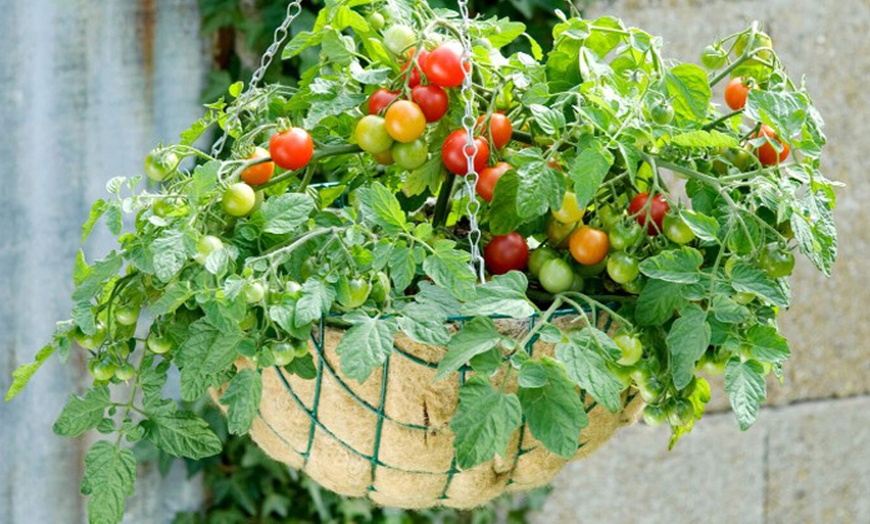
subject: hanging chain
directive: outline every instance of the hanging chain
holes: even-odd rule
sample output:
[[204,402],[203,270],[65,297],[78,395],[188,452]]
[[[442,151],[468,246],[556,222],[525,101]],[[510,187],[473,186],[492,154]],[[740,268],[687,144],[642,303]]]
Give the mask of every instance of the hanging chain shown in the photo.
[[217,157],[222,151],[228,138],[229,130],[236,125],[240,124],[240,115],[243,108],[247,106],[250,97],[254,93],[284,42],[288,37],[291,24],[298,17],[302,10],[302,0],[294,0],[288,4],[285,19],[275,30],[272,43],[261,57],[259,66],[254,72],[247,88],[243,93],[239,95],[235,102],[227,111],[227,119],[224,127],[224,131],[215,143],[212,149],[212,156]]
[[463,48],[462,65],[464,78],[460,94],[465,106],[462,124],[466,132],[467,142],[463,152],[467,162],[467,171],[464,180],[469,199],[466,210],[470,225],[469,237],[472,267],[477,274],[481,282],[485,282],[484,263],[480,248],[481,233],[478,222],[478,216],[481,206],[475,195],[475,188],[479,177],[474,166],[474,161],[479,151],[474,138],[474,128],[476,124],[476,117],[472,76],[471,51],[472,47],[469,32],[470,19],[468,8],[468,0],[458,0],[459,10],[462,18],[461,43]]

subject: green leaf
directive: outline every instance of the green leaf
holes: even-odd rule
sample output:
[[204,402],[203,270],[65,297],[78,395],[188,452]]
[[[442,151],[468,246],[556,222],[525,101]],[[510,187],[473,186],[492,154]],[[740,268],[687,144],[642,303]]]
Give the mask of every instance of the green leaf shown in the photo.
[[71,395],[54,425],[53,430],[56,434],[68,437],[77,437],[89,430],[94,428],[102,421],[106,409],[111,403],[109,391],[105,386],[97,386],[87,391],[83,397]]
[[681,294],[681,285],[659,280],[650,280],[644,287],[637,300],[635,316],[638,326],[659,326],[667,322],[686,301]]
[[522,272],[512,271],[506,274],[494,276],[489,282],[476,288],[476,297],[463,304],[462,314],[470,316],[476,316],[499,315],[519,319],[527,318],[535,314],[535,310],[525,293],[528,287],[528,280]]
[[221,403],[228,407],[227,419],[229,433],[237,435],[242,435],[248,432],[259,409],[262,391],[262,381],[259,373],[252,369],[243,369],[237,373],[220,399]]
[[552,109],[540,104],[530,104],[529,109],[536,122],[547,135],[554,135],[564,128],[566,124],[565,116],[562,112]]
[[741,429],[745,431],[754,423],[761,405],[766,399],[766,385],[763,375],[763,368],[760,363],[751,360],[743,362],[737,357],[733,357],[727,364],[725,375],[725,389],[728,394],[730,403]]
[[452,336],[447,346],[448,351],[439,364],[435,380],[440,380],[457,371],[475,356],[484,353],[497,346],[504,338],[498,331],[492,319],[487,317],[477,317],[467,322],[457,333]]
[[184,235],[181,231],[175,230],[167,230],[154,240],[151,247],[153,254],[153,263],[156,276],[163,282],[169,282],[183,267],[188,258],[184,242]]
[[526,148],[513,155],[511,159],[517,170],[519,183],[516,195],[516,212],[520,218],[527,219],[542,215],[551,209],[560,209],[564,192],[564,177],[554,169],[548,165],[541,151],[536,148]]
[[102,199],[97,199],[92,206],[87,221],[82,226],[82,230],[81,243],[84,243],[90,235],[94,227],[97,222],[107,210],[109,206],[107,202]]
[[380,86],[386,83],[392,73],[391,68],[376,68],[367,70],[362,68],[358,61],[353,61],[350,66],[349,70],[352,77],[357,81],[363,84]]
[[694,375],[696,364],[704,354],[710,344],[711,328],[707,322],[706,313],[698,306],[693,303],[680,310],[680,317],[672,325],[666,340],[669,351],[674,384],[680,390],[684,389],[691,381]]
[[267,233],[280,234],[293,233],[308,221],[309,216],[315,207],[313,200],[307,194],[297,193],[289,193],[267,199],[262,206],[261,212],[264,220],[263,231]]
[[568,177],[573,181],[575,194],[580,208],[582,209],[589,205],[614,162],[614,158],[611,152],[604,148],[600,142],[596,140],[583,150],[571,163]]
[[640,264],[640,271],[649,278],[675,283],[688,284],[698,283],[701,279],[700,267],[703,262],[703,255],[696,249],[684,246],[678,250],[669,250],[644,260]]
[[618,412],[622,406],[620,393],[624,388],[623,384],[608,368],[599,346],[601,335],[594,333],[594,328],[587,327],[579,332],[570,333],[567,341],[560,342],[556,347],[556,357],[566,365],[568,374],[580,387],[587,391],[601,404],[614,413]]
[[409,337],[419,343],[440,346],[444,346],[450,341],[450,334],[445,324],[448,317],[438,310],[417,302],[413,302],[406,305],[401,311],[402,315],[399,319],[399,328]]
[[548,370],[546,370],[540,360],[533,360],[529,359],[524,361],[520,367],[518,378],[518,385],[522,388],[540,388],[546,385],[550,381]]
[[706,117],[712,95],[706,72],[699,66],[692,64],[685,63],[676,66],[668,71],[666,77],[666,82],[672,105],[679,120],[683,121],[702,120]]
[[318,32],[314,33],[306,31],[303,31],[294,36],[284,49],[282,56],[283,60],[287,60],[294,57],[306,49],[321,44],[325,32]]
[[739,304],[735,301],[725,295],[719,294],[715,294],[712,300],[712,311],[716,319],[721,322],[733,324],[737,324],[745,322],[751,317],[749,310],[744,306]]
[[501,177],[496,184],[492,201],[489,207],[488,217],[491,233],[495,235],[504,235],[514,231],[526,221],[517,214],[517,198],[520,182],[519,177],[514,172],[508,172]]
[[174,282],[164,290],[162,295],[149,306],[149,311],[155,316],[160,316],[172,313],[179,307],[189,298],[194,295],[189,282]]
[[679,146],[695,148],[727,148],[738,147],[740,144],[736,138],[714,130],[710,131],[694,130],[671,137],[672,142]]
[[130,449],[121,449],[107,441],[98,441],[89,450],[85,459],[85,470],[81,484],[81,493],[88,496],[88,519],[91,524],[105,524],[121,522],[124,515],[126,499],[133,494],[136,475],[136,458]]
[[221,374],[231,368],[238,355],[237,348],[238,344],[245,336],[242,331],[226,332],[218,329],[203,318],[191,324],[184,342],[180,346],[175,356],[177,364],[181,370],[181,395],[183,400],[192,401],[196,400],[204,394],[209,387],[216,387],[221,385]]
[[393,349],[393,331],[389,322],[381,319],[361,315],[354,324],[342,337],[335,351],[339,355],[342,372],[347,376],[356,380],[361,383],[368,379],[375,367],[382,366]]
[[340,65],[347,66],[352,62],[353,58],[352,50],[353,48],[353,40],[348,37],[333,30],[325,33],[323,37],[322,46],[322,50],[323,56],[328,58],[331,62],[336,63]]
[[443,162],[440,154],[432,154],[429,158],[423,165],[408,174],[403,185],[403,192],[410,197],[420,195],[427,189],[434,194],[437,191],[442,180],[443,166]]
[[73,293],[72,298],[74,302],[84,302],[89,301],[102,290],[108,281],[117,275],[123,264],[122,258],[113,252],[105,258],[95,263],[90,269],[87,275],[76,288]]
[[493,387],[484,376],[471,377],[460,389],[457,411],[449,423],[456,437],[454,441],[457,463],[461,469],[468,469],[492,459],[495,454],[504,456],[514,431],[519,427],[521,420],[521,406],[516,394],[504,394]]
[[540,441],[552,452],[566,458],[571,458],[576,453],[581,429],[589,424],[583,403],[564,367],[561,363],[544,356],[540,362],[540,368],[546,373],[547,379],[546,383],[539,387],[519,389],[518,396],[529,428],[533,436]]
[[12,372],[13,381],[6,393],[4,401],[8,402],[18,395],[27,384],[35,373],[55,352],[58,347],[54,344],[48,344],[41,349],[35,356],[34,362],[22,365]]
[[300,327],[306,326],[321,319],[324,315],[328,314],[332,305],[335,300],[335,291],[330,287],[319,280],[315,279],[309,279],[302,285],[302,294],[297,303],[296,309],[295,326]]
[[168,414],[160,414],[152,416],[141,423],[145,431],[145,437],[161,450],[175,457],[197,460],[212,456],[221,452],[223,446],[221,440],[210,428],[207,422],[190,412],[179,412]]
[[684,209],[680,211],[680,215],[683,220],[699,239],[713,242],[717,241],[717,237],[720,227],[718,222],[713,218],[696,211]]
[[390,254],[388,264],[390,277],[397,292],[402,292],[408,288],[416,275],[417,266],[411,253],[411,249],[404,245],[397,245],[392,250]]
[[197,203],[202,199],[217,188],[218,180],[218,172],[223,163],[217,161],[210,161],[196,167],[193,173],[193,178],[188,190],[192,202]]
[[457,297],[467,296],[474,292],[474,285],[476,281],[476,277],[470,266],[470,254],[453,248],[454,242],[442,240],[436,243],[434,252],[427,257],[423,265],[424,271],[433,281],[436,285],[445,288]]
[[745,339],[748,344],[750,344],[753,358],[762,362],[779,363],[786,361],[791,355],[787,340],[780,334],[775,327],[763,325],[756,325],[749,328],[746,333]]
[[809,194],[804,201],[804,209],[793,214],[790,221],[797,242],[801,252],[808,257],[819,270],[826,276],[830,277],[832,265],[836,261],[838,245],[837,234],[832,214],[833,204],[819,192],[818,194]]
[[270,306],[269,311],[269,318],[274,322],[282,329],[295,338],[304,339],[310,335],[311,328],[310,324],[306,324],[296,327],[296,316],[297,305],[296,301],[285,299],[282,303]]
[[406,216],[398,200],[393,193],[380,183],[374,182],[371,187],[359,189],[359,200],[363,207],[363,211],[369,221],[373,222],[382,228],[388,234],[396,234],[407,231],[407,225]]
[[788,298],[780,287],[775,284],[763,271],[743,263],[737,263],[732,270],[732,286],[736,291],[741,292],[753,293],[764,298],[777,306],[788,307]]

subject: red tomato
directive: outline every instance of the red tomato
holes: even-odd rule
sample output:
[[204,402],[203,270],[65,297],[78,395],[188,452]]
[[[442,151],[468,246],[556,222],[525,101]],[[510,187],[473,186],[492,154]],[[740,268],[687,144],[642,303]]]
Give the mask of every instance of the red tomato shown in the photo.
[[743,83],[742,77],[734,77],[726,87],[724,95],[726,103],[731,109],[736,111],[744,108],[747,100],[747,96],[750,88]]
[[[489,126],[492,138],[492,144],[497,149],[501,149],[510,142],[513,130],[512,125],[508,117],[501,113],[495,113],[491,115]],[[478,120],[478,126],[481,126],[485,115],[481,115]]]
[[758,133],[753,136],[753,138],[758,138],[762,136],[767,137],[771,140],[777,142],[782,148],[779,154],[769,141],[758,147],[755,153],[762,165],[769,166],[784,162],[788,157],[790,153],[790,149],[788,145],[780,141],[773,128],[765,124],[761,126]]
[[369,114],[374,115],[381,113],[381,111],[393,102],[401,93],[390,91],[384,88],[380,88],[371,95],[368,102],[369,108]]
[[572,233],[569,243],[569,249],[574,259],[583,265],[590,266],[597,264],[604,260],[607,255],[609,248],[609,239],[606,232],[587,226],[581,226]]
[[[467,142],[467,132],[463,129],[458,129],[450,134],[445,141],[442,150],[442,161],[449,171],[455,174],[462,175],[466,175],[468,170],[465,152],[470,156],[474,152],[469,148],[466,152]],[[489,155],[489,147],[485,139],[478,136],[474,138],[474,143],[477,147],[477,153],[474,159],[474,170],[478,173],[486,166]]]
[[277,133],[271,137],[269,147],[271,156],[275,164],[286,170],[294,170],[299,169],[307,165],[313,156],[314,144],[312,139],[308,132],[300,128],[293,127],[284,132]]
[[[430,84],[436,85],[445,88],[449,88],[456,87],[462,84],[465,77],[462,61],[463,51],[462,45],[457,42],[448,42],[440,45],[430,52],[423,69]],[[465,64],[465,71],[470,71],[470,64]]]
[[[662,195],[655,195],[648,208],[646,207],[650,195],[646,192],[642,192],[633,198],[629,206],[629,214],[634,215],[641,226],[647,226],[648,234],[653,236],[658,234],[662,231],[662,227],[663,220],[669,209],[669,205]],[[647,214],[651,217],[652,221],[647,225]]]
[[416,103],[405,100],[401,100],[391,104],[385,115],[386,130],[393,139],[399,142],[406,143],[413,142],[425,133],[426,123],[426,119],[421,109]]
[[[274,174],[274,162],[265,162],[248,168],[242,172],[241,177],[242,181],[252,186],[256,186],[268,182]],[[252,154],[247,158],[250,160],[269,157],[269,152],[261,147],[257,147]]]
[[496,183],[512,166],[505,162],[499,162],[496,166],[483,168],[480,172],[478,180],[476,184],[476,192],[482,199],[488,202],[492,200]]
[[[411,67],[410,77],[408,85],[412,88],[419,86],[421,82],[421,69],[423,69],[429,53],[426,51],[421,51],[417,59],[417,67],[412,66],[412,61],[407,62],[402,68],[403,73]],[[413,58],[413,51],[411,55]]]
[[529,255],[529,249],[525,239],[515,232],[507,235],[499,236],[494,237],[485,248],[484,253],[484,258],[486,266],[491,274],[498,275],[504,274],[512,270],[523,271],[527,266]]
[[446,114],[448,107],[448,97],[446,92],[441,87],[431,85],[427,86],[417,86],[412,89],[412,100],[419,105],[425,117],[426,122],[430,123],[438,121]]

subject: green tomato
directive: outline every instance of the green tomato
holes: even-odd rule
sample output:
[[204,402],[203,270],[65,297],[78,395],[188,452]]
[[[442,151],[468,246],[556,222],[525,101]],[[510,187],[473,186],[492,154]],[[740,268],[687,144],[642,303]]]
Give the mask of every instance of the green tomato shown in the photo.
[[708,45],[704,50],[701,56],[701,62],[704,67],[709,70],[716,70],[721,68],[726,64],[727,56],[721,47],[712,45]]
[[248,304],[253,304],[261,302],[265,296],[265,287],[259,282],[248,283],[245,287],[245,299]]
[[688,400],[683,399],[679,399],[669,406],[668,418],[671,425],[675,427],[684,426],[690,423],[694,418],[694,409],[692,405]]
[[218,237],[211,235],[205,235],[198,240],[197,245],[197,253],[195,260],[201,264],[204,264],[207,257],[214,251],[223,248],[223,242]]
[[598,210],[597,215],[602,224],[603,229],[608,231],[614,227],[617,223],[621,222],[624,213],[620,211],[616,211],[610,204],[603,206]]
[[656,104],[651,108],[650,113],[651,118],[656,124],[663,125],[669,124],[673,121],[675,113],[673,106],[668,101],[663,101]]
[[155,149],[146,156],[144,167],[147,177],[156,182],[161,182],[170,176],[177,168],[180,162],[176,154],[172,152],[168,152],[160,149]]
[[632,366],[640,360],[643,354],[643,347],[640,339],[636,336],[625,334],[618,334],[613,340],[622,352],[622,357],[616,362],[622,366]]
[[651,427],[658,427],[664,424],[668,419],[668,414],[663,406],[652,405],[648,405],[644,408],[643,415],[643,419],[646,424]]
[[639,274],[639,263],[635,257],[623,252],[616,252],[611,254],[607,262],[607,273],[613,281],[620,284],[624,284],[635,280]]
[[127,306],[120,307],[116,307],[113,312],[117,323],[126,326],[131,326],[137,324],[140,312],[139,307]]
[[[723,153],[724,158],[733,166],[742,172],[746,171],[755,166],[755,160],[751,152],[742,147],[735,147],[733,148],[727,148]],[[727,168],[723,174],[727,174]]]
[[339,304],[348,309],[354,309],[363,305],[369,297],[372,287],[371,283],[367,280],[358,277],[352,278],[342,277],[339,282],[337,297]]
[[274,365],[280,367],[290,364],[296,356],[294,347],[290,344],[285,342],[271,344],[270,348]]
[[74,335],[75,341],[82,348],[90,350],[96,350],[101,347],[106,337],[106,332],[105,328],[102,324],[98,324],[95,333],[92,335],[87,335],[79,329],[77,328]]
[[285,294],[289,297],[293,299],[297,300],[301,298],[302,290],[302,286],[298,283],[292,280],[285,283]]
[[239,324],[239,328],[245,331],[251,330],[257,326],[258,322],[257,314],[253,310],[249,310],[246,315],[243,319]]
[[719,360],[711,355],[705,354],[702,358],[698,365],[699,370],[710,376],[722,376],[726,372],[727,360]]
[[732,297],[738,304],[745,305],[751,303],[756,297],[755,293],[745,292],[738,292]]
[[400,55],[416,42],[416,33],[412,28],[406,25],[398,24],[392,26],[385,31],[384,36],[384,44],[386,48],[396,55]]
[[664,232],[667,238],[673,242],[682,245],[691,242],[695,237],[694,233],[680,216],[676,214],[670,213],[664,216],[663,224]]
[[370,27],[375,31],[379,31],[384,27],[385,23],[385,18],[381,13],[377,12],[373,12],[367,17],[367,21]]
[[570,291],[577,292],[582,292],[585,286],[585,281],[584,277],[580,275],[575,272],[573,282]]
[[548,261],[558,256],[555,250],[547,246],[542,246],[532,251],[529,257],[528,266],[529,272],[536,277],[538,277],[542,266]]
[[703,157],[705,158],[699,158],[695,159],[696,166],[698,171],[702,173],[710,173],[713,167],[713,163],[710,159]]
[[576,269],[577,274],[582,277],[592,277],[597,276],[604,272],[607,267],[607,258],[598,263],[590,266],[579,264]]
[[372,283],[371,297],[375,303],[380,305],[385,303],[390,294],[391,288],[390,280],[386,273],[382,272],[377,272],[374,277]]
[[770,278],[781,278],[786,277],[792,274],[795,263],[794,255],[789,251],[783,250],[775,243],[766,245],[761,254],[760,261],[760,265]]
[[114,376],[117,368],[115,364],[106,358],[99,358],[97,359],[92,359],[89,363],[89,370],[93,378],[98,381],[103,381],[103,382],[111,380]]
[[569,264],[564,260],[560,258],[552,258],[544,263],[541,267],[538,277],[542,287],[547,291],[554,294],[561,293],[570,290],[574,283],[574,272]]
[[162,355],[170,351],[172,347],[171,341],[167,338],[158,336],[152,333],[148,337],[146,343],[149,350],[156,354]]
[[645,278],[641,276],[629,282],[622,284],[622,289],[631,294],[638,295],[641,293],[645,285]]
[[247,184],[240,182],[232,184],[228,187],[223,196],[222,201],[224,211],[229,215],[235,217],[244,217],[251,213],[254,208],[256,201],[255,191]]
[[178,199],[172,198],[163,198],[155,201],[152,207],[152,209],[155,215],[163,218],[170,216],[178,210],[182,202]]
[[394,143],[393,139],[388,133],[385,119],[377,115],[365,115],[357,124],[355,131],[355,135],[356,141],[362,150],[372,154],[379,154],[391,149]]
[[405,143],[395,143],[392,147],[392,157],[395,163],[406,170],[412,170],[416,169],[424,164],[428,157],[428,147],[426,143],[423,139],[419,138],[411,142]]
[[308,354],[310,349],[308,341],[304,340],[294,339],[292,344],[294,349],[295,355],[297,357],[303,357]]
[[656,376],[650,375],[643,380],[637,383],[637,387],[643,400],[647,403],[656,403],[662,396],[665,391],[665,385],[663,381]]
[[742,56],[748,47],[750,52],[764,48],[768,48],[758,52],[755,57],[747,61],[746,64],[761,64],[756,58],[766,61],[771,61],[773,57],[772,46],[772,40],[765,32],[757,32],[752,39],[751,44],[750,43],[751,34],[748,32],[740,36],[737,40],[734,46],[734,51],[737,57]]
[[135,377],[136,371],[134,367],[129,363],[125,362],[115,370],[114,375],[118,380],[122,381],[126,381],[130,380]]
[[610,229],[609,236],[610,245],[614,250],[623,251],[629,248],[637,245],[643,240],[644,236],[642,228],[637,221],[632,220],[628,224],[624,221],[619,221]]

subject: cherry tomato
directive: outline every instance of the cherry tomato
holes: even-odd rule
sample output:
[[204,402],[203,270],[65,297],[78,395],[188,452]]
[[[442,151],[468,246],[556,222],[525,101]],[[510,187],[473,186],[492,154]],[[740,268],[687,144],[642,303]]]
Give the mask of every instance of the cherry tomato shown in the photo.
[[295,349],[291,344],[284,342],[273,343],[269,348],[272,356],[272,362],[274,366],[282,367],[291,363],[295,357]]
[[240,330],[247,331],[252,329],[258,325],[258,318],[254,310],[248,310],[248,311],[242,321],[238,323]]
[[525,239],[515,232],[506,235],[494,237],[486,246],[484,252],[485,263],[491,274],[498,275],[504,274],[512,270],[516,270],[523,271],[527,266],[529,255],[529,249]]
[[94,379],[98,381],[109,381],[115,376],[115,372],[117,368],[115,364],[105,357],[100,359],[92,359],[89,363],[89,370]]
[[717,359],[713,356],[705,354],[699,362],[699,367],[701,371],[711,376],[719,376],[724,375],[727,365],[727,359]]
[[421,109],[416,103],[405,100],[400,100],[392,104],[387,110],[385,117],[386,130],[391,137],[399,142],[405,143],[412,142],[422,136],[426,128],[426,119]]
[[392,147],[394,140],[387,131],[385,119],[382,117],[374,115],[366,115],[357,124],[355,131],[355,136],[357,144],[365,151],[372,154],[378,154],[388,150]]
[[337,297],[340,304],[348,309],[354,309],[363,305],[366,301],[371,293],[372,287],[371,283],[367,280],[358,277],[348,278],[345,276],[340,279]]
[[113,312],[117,323],[125,326],[131,326],[137,324],[140,312],[139,307],[127,306],[123,306],[119,307],[116,307]]
[[765,246],[760,257],[760,265],[770,278],[782,278],[791,275],[793,271],[795,263],[794,255],[790,251],[782,250],[776,243],[772,243]]
[[386,48],[396,55],[400,55],[416,42],[416,34],[412,28],[406,25],[399,24],[392,26],[385,31],[384,36],[384,44]]
[[552,246],[558,248],[563,248],[567,247],[572,233],[574,232],[577,227],[577,223],[573,223],[567,224],[560,222],[553,217],[551,217],[548,223],[546,234],[547,232],[548,243]]
[[570,265],[564,260],[560,258],[552,258],[544,263],[540,270],[538,277],[542,287],[550,293],[555,294],[561,293],[570,290],[575,282],[575,275]]
[[197,253],[195,260],[201,264],[204,264],[207,257],[215,250],[223,248],[223,242],[218,238],[212,235],[205,235],[198,240],[197,245]]
[[650,116],[654,122],[660,125],[667,125],[673,121],[675,113],[673,106],[668,101],[661,101],[653,106],[650,111]]
[[607,270],[608,274],[613,281],[621,284],[625,284],[634,280],[639,276],[639,265],[636,258],[624,252],[615,252],[607,259]]
[[724,95],[726,103],[732,110],[737,111],[744,108],[746,103],[748,94],[750,87],[744,84],[742,77],[735,77],[730,81],[726,87]]
[[541,246],[531,252],[528,263],[528,268],[530,273],[535,276],[538,277],[542,267],[546,262],[558,256],[555,250],[547,246]]
[[584,209],[580,208],[576,195],[570,191],[566,191],[563,197],[563,200],[561,208],[553,212],[553,217],[560,222],[567,224],[579,222],[584,217]]
[[[467,167],[466,152],[469,156],[475,153],[472,149],[467,147],[467,132],[463,129],[459,129],[452,132],[446,139],[442,148],[442,160],[447,169],[455,174],[462,175],[467,175]],[[479,173],[485,167],[489,157],[489,147],[485,139],[478,136],[473,138],[477,149],[473,164],[475,172]]]
[[384,27],[385,23],[385,18],[381,13],[377,12],[371,12],[366,19],[369,25],[374,31],[378,31]]
[[269,150],[274,163],[283,169],[288,170],[297,170],[307,165],[313,156],[314,144],[312,139],[308,132],[300,128],[293,127],[286,131],[274,134],[270,139]]
[[106,336],[106,332],[105,327],[101,324],[97,324],[95,333],[91,335],[87,335],[79,329],[76,329],[74,337],[77,344],[84,349],[92,350],[96,350],[104,343]]
[[480,171],[476,186],[476,192],[484,201],[491,202],[494,194],[495,187],[499,179],[508,171],[513,167],[505,162],[500,162],[494,166],[485,168]]
[[396,164],[407,170],[413,170],[423,165],[426,161],[428,157],[428,146],[423,139],[418,139],[408,143],[396,143],[392,148],[392,156]]
[[[250,185],[255,186],[263,184],[270,180],[274,173],[275,164],[270,161],[252,166],[243,171],[241,175],[241,180]],[[257,147],[247,160],[251,160],[265,158],[269,158],[269,152],[265,149],[261,147]]]
[[633,280],[622,285],[622,289],[631,294],[638,295],[642,292],[645,284],[645,278],[641,276]]
[[372,281],[372,288],[370,296],[377,304],[384,304],[389,296],[391,288],[390,280],[387,274],[383,272],[377,272]]
[[609,248],[609,240],[607,234],[603,231],[588,226],[582,225],[572,233],[569,243],[569,248],[572,255],[577,262],[589,266],[597,264],[606,258]]
[[235,217],[242,217],[247,215],[253,210],[256,199],[255,192],[251,187],[244,183],[235,183],[228,187],[223,196],[222,202],[224,211],[229,215]]
[[640,225],[636,222],[632,222],[627,224],[623,221],[618,221],[610,230],[609,235],[609,239],[611,247],[616,250],[623,251],[640,243],[642,239],[643,231]]
[[158,336],[152,333],[148,337],[146,343],[149,350],[156,354],[164,354],[168,352],[172,348],[172,344],[168,338]]
[[672,405],[668,415],[670,424],[676,427],[683,426],[691,422],[694,418],[694,409],[691,403],[687,400],[683,399],[679,399]]
[[714,45],[709,45],[704,50],[701,56],[701,62],[703,66],[709,70],[717,70],[724,66],[727,60],[727,56],[722,48]]
[[158,149],[150,152],[146,157],[145,162],[145,170],[147,177],[156,182],[160,182],[164,180],[170,175],[176,171],[180,162],[176,154],[172,152],[168,152]]
[[625,334],[620,334],[615,336],[613,340],[622,352],[622,357],[616,362],[622,366],[629,366],[633,365],[639,361],[643,354],[643,347],[640,339],[636,336]]
[[388,149],[382,152],[374,154],[373,156],[377,163],[387,166],[395,163],[392,153],[392,149]]
[[748,46],[750,52],[763,48],[769,48],[758,52],[753,58],[747,60],[746,64],[751,64],[762,65],[756,58],[769,62],[773,58],[771,49],[772,45],[772,40],[765,32],[756,32],[750,44],[750,33],[745,33],[738,38],[734,46],[734,53],[739,57],[743,55]]
[[448,109],[448,97],[443,88],[433,85],[413,87],[411,94],[411,98],[421,109],[427,122],[430,123],[440,120],[446,113]]
[[575,272],[579,275],[583,277],[592,277],[597,276],[603,273],[606,269],[607,259],[605,259],[596,264],[587,266],[585,265],[580,265],[576,267]]
[[[776,165],[785,161],[791,152],[789,146],[780,140],[773,128],[765,124],[761,126],[758,133],[753,136],[753,138],[767,137],[769,140],[764,143],[756,149],[756,155],[762,165],[767,166]],[[781,149],[778,153],[772,142],[776,142]]]
[[179,206],[179,201],[174,198],[164,198],[155,201],[153,205],[153,211],[155,215],[164,218],[173,214]]
[[417,64],[415,67],[412,61],[407,62],[402,68],[403,73],[408,70],[409,66],[411,68],[410,77],[408,80],[408,85],[410,88],[414,88],[420,85],[421,81],[421,70],[426,62],[428,55],[428,51],[421,51],[417,57]]
[[623,213],[616,211],[611,205],[607,204],[598,209],[597,215],[602,224],[603,228],[608,231],[621,221]]
[[695,236],[694,232],[689,227],[682,219],[679,215],[669,213],[664,217],[663,224],[664,232],[667,238],[673,242],[681,245],[686,244],[694,240]]
[[246,285],[244,289],[246,302],[250,304],[259,303],[264,299],[265,295],[265,288],[262,283],[257,282],[253,282]]
[[[448,42],[440,45],[430,52],[425,65],[424,71],[430,84],[436,85],[445,88],[457,87],[463,83],[465,76],[462,63],[463,47],[457,42]],[[470,71],[470,64],[465,64],[465,71]]]
[[[500,149],[509,143],[512,137],[513,130],[512,125],[508,117],[501,113],[493,113],[490,118],[489,125],[490,127],[489,132],[492,137],[492,144],[495,149]],[[485,115],[481,115],[478,119],[477,124],[478,128],[482,126]],[[486,136],[490,136],[486,133],[482,133]]]
[[398,92],[390,91],[384,88],[379,88],[369,97],[368,104],[368,110],[370,115],[378,115],[395,100],[399,97],[400,93]]
[[644,423],[651,427],[659,427],[668,421],[668,414],[664,407],[656,405],[648,405],[644,407],[643,416]]
[[[669,211],[669,205],[662,195],[655,195],[647,207],[649,196],[647,192],[641,192],[631,200],[629,207],[629,214],[634,216],[639,224],[647,227],[648,234],[652,236],[657,235],[662,230],[664,215]],[[652,218],[652,221],[647,225],[647,217]]]
[[657,403],[661,398],[665,391],[665,386],[662,380],[656,376],[648,375],[637,383],[637,387],[641,396],[646,403]]
[[130,380],[135,376],[136,372],[135,368],[129,363],[125,362],[115,370],[114,375],[118,380],[122,381],[126,381]]

